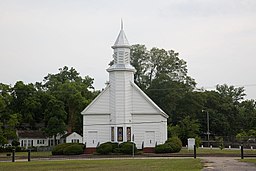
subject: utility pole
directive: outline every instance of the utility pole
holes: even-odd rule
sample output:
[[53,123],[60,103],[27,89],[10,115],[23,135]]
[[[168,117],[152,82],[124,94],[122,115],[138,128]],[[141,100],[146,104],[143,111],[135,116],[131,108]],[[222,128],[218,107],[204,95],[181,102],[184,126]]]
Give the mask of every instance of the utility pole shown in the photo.
[[202,110],[202,112],[206,112],[207,116],[207,135],[208,147],[210,147],[209,138],[210,133],[209,128],[209,112],[205,110]]

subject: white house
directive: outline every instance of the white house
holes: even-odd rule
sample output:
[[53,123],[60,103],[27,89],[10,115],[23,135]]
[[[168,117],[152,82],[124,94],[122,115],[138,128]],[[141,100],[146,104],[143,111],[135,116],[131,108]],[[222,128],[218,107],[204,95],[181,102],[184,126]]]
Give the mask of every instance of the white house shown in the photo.
[[138,149],[147,148],[154,148],[156,144],[163,144],[167,139],[167,121],[168,115],[157,106],[134,82],[134,76],[135,68],[130,63],[130,46],[124,32],[122,24],[121,26],[121,30],[114,45],[112,47],[114,51],[113,58],[114,56],[114,64],[107,69],[109,76],[109,83],[105,89],[95,98],[93,102],[86,107],[82,112],[83,118],[83,143],[86,143],[87,149],[95,149],[99,144],[110,141],[115,142],[119,142],[134,141]]
[[[17,134],[20,144],[20,146],[25,148],[32,147],[36,147],[53,146],[54,144],[54,137],[47,137],[44,133],[43,131],[37,130],[19,130],[18,129]],[[63,135],[59,134],[57,134],[56,139],[56,144],[60,144],[61,143],[60,140]],[[81,135],[79,138],[79,142],[82,142],[81,137],[80,139]]]
[[23,130],[19,130],[18,132],[17,130],[17,135],[19,139],[20,145],[22,147],[26,148],[34,146],[34,147],[43,146],[48,146],[48,139],[46,135],[41,131],[37,131],[33,130],[34,131]]
[[71,132],[73,133],[68,133],[62,136],[61,139],[61,143],[82,143],[82,136],[75,132]]

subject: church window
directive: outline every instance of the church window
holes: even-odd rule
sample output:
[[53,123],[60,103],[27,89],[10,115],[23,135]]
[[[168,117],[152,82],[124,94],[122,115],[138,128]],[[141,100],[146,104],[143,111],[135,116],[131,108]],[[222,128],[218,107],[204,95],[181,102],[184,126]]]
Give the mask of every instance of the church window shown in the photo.
[[114,127],[111,127],[111,141],[114,141]]
[[127,141],[131,141],[131,127],[127,127]]
[[123,141],[123,127],[118,127],[117,138],[118,136],[118,141]]

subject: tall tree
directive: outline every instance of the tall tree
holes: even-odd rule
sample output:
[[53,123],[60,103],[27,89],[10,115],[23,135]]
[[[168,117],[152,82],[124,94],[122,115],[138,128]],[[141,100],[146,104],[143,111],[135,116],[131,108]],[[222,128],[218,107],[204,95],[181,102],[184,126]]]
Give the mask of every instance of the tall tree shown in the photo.
[[185,61],[179,58],[179,53],[176,52],[172,50],[167,51],[167,50],[156,48],[152,48],[152,49],[148,51],[144,45],[133,45],[131,48],[131,64],[135,67],[136,71],[135,76],[135,82],[143,89],[147,89],[151,84],[153,80],[161,77],[166,79],[169,80],[180,82],[193,86],[195,86],[195,82],[192,78],[187,75],[187,66]]
[[80,113],[84,107],[86,107],[92,100],[98,92],[92,92],[93,88],[92,83],[93,85],[93,79],[88,76],[82,78],[79,74],[74,68],[70,68],[70,69],[66,66],[64,67],[59,69],[59,73],[55,74],[48,74],[44,79],[44,85],[48,92],[64,103],[66,113],[68,114],[67,119],[67,123],[68,127],[67,128],[68,132],[72,132],[75,129],[80,129],[75,131],[81,132],[81,126],[80,127],[76,127],[76,125],[82,125],[81,120],[82,121],[81,117],[82,117]]
[[54,146],[56,142],[56,138],[57,134],[62,134],[65,132],[66,128],[65,122],[67,114],[66,113],[64,107],[64,103],[61,101],[53,97],[48,103],[47,107],[45,111],[45,121],[46,125],[45,132],[46,132],[48,136],[53,136],[54,138],[54,144],[53,144]]
[[245,95],[247,95],[243,92],[245,92],[244,87],[237,87],[237,88],[233,86],[229,86],[226,84],[222,84],[224,85],[217,85],[216,88],[217,92],[219,92],[222,97],[228,99],[226,100],[231,100],[232,102],[237,104],[240,101],[238,100],[243,100]]

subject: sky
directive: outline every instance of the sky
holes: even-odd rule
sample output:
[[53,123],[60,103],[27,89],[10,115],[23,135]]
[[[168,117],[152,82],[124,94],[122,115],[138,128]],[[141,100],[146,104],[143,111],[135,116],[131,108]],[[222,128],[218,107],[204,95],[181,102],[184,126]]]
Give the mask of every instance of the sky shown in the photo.
[[185,60],[188,66],[188,75],[195,79],[198,88],[214,89],[217,84],[227,84],[239,87],[244,86],[247,94],[246,99],[256,99],[256,78],[255,74],[256,58],[255,52],[256,48],[256,0],[250,0],[125,0],[8,0],[0,0],[0,82],[13,85],[18,81],[29,83],[42,82],[44,77],[49,73],[58,73],[58,69],[64,66],[74,67],[83,77],[88,75],[94,79],[94,88],[99,89],[105,88],[105,83],[108,79],[108,74],[106,70],[111,59],[113,51],[111,47],[114,43],[120,30],[120,20],[123,19],[125,32],[130,44],[144,44],[149,49],[156,47],[179,52],[179,57]]

